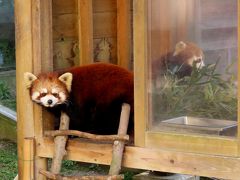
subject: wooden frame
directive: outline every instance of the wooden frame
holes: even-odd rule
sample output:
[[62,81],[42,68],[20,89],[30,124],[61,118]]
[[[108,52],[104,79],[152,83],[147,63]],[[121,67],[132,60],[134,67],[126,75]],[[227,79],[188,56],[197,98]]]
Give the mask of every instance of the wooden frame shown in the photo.
[[[130,67],[131,51],[131,25],[130,4],[130,0],[116,0],[117,8],[117,60],[117,64],[123,67],[128,68]],[[81,51],[80,52],[80,65],[89,64],[89,63],[93,63],[93,32],[94,27],[93,22],[93,4],[92,0],[78,0],[78,18],[79,24],[78,22],[79,36],[79,43]]]
[[[219,155],[239,156],[239,150],[240,146],[239,141],[237,138],[212,137],[208,137],[204,135],[190,135],[180,134],[172,132],[155,132],[147,131],[146,127],[147,127],[148,112],[147,101],[146,99],[148,95],[146,91],[147,87],[146,83],[147,79],[146,75],[147,69],[147,55],[146,38],[139,38],[146,36],[147,32],[147,22],[146,18],[147,10],[147,6],[146,1],[139,1],[135,3],[135,22],[134,26],[139,28],[135,28],[135,36],[134,41],[135,47],[134,52],[135,58],[139,61],[135,61],[135,105],[137,109],[142,108],[139,113],[135,115],[137,121],[135,123],[137,126],[136,131],[136,135],[135,139],[136,145],[143,147],[153,147],[155,148],[160,147],[164,147],[182,151],[203,153]],[[140,142],[138,140],[145,135],[145,140]],[[140,107],[140,105],[145,105],[145,107]],[[227,148],[219,148],[223,146]]]
[[[212,155],[220,155],[223,159],[229,157],[233,158],[234,157],[239,160],[240,155],[240,151],[239,134],[237,138],[225,137],[210,137],[203,135],[191,135],[181,134],[170,132],[152,132],[147,130],[148,109],[147,102],[147,84],[146,86],[147,78],[146,74],[147,70],[147,36],[147,0],[135,0],[134,6],[135,8],[134,27],[134,52],[135,66],[135,110],[139,113],[135,114],[135,122],[136,126],[135,133],[135,145],[142,147],[148,148],[161,149],[169,149],[177,151],[193,153],[200,153],[210,157]],[[238,133],[239,131],[240,121],[240,114],[238,110]],[[238,88],[238,99],[240,90]],[[240,1],[238,1],[238,10],[239,6]],[[206,160],[207,165],[210,161]],[[238,48],[238,57],[239,55],[239,46]],[[240,63],[238,63],[238,68],[240,67]],[[238,80],[240,76],[238,71]],[[215,177],[221,177],[220,174]],[[238,34],[240,31],[238,27],[238,29]],[[238,18],[240,13],[238,12]],[[238,165],[240,164],[238,160]],[[237,176],[234,176],[235,179]],[[239,178],[240,174],[238,174]]]
[[[238,180],[240,172],[239,165],[240,167],[240,158],[228,157],[221,156],[192,153],[182,152],[173,150],[157,148],[146,148],[127,146],[125,149],[123,157],[123,166],[130,168],[144,169],[177,173],[190,174],[212,177],[224,178],[229,179],[234,179]],[[111,161],[112,153],[112,144],[97,144],[88,142],[84,142],[73,140],[69,140],[67,148],[68,154],[66,159],[77,161],[93,163],[110,165]],[[44,138],[38,142],[38,147],[37,156],[42,157],[48,158],[52,158],[53,154],[54,146],[53,140],[49,138]]]
[[[240,173],[240,133],[238,134],[238,138],[232,138],[197,136],[189,136],[164,132],[159,132],[155,133],[147,131],[147,126],[148,110],[146,106],[147,102],[147,87],[146,78],[147,66],[146,61],[147,57],[146,8],[146,4],[147,0],[134,0],[134,52],[135,96],[135,136],[135,146],[127,146],[124,153],[123,166],[131,168],[147,169],[151,170],[172,172],[230,179],[239,179]],[[43,119],[48,118],[39,106],[32,103],[29,97],[28,91],[23,84],[23,73],[27,71],[37,73],[44,71],[51,70],[52,64],[52,47],[51,26],[52,22],[51,17],[51,1],[47,0],[25,0],[24,3],[20,0],[15,0],[16,34],[17,77],[18,141],[18,155],[19,179],[32,179],[41,180],[46,178],[38,173],[40,169],[47,170],[47,158],[53,158],[54,146],[53,138],[48,138],[43,135],[45,125]],[[67,147],[68,153],[66,159],[78,161],[105,164],[111,164],[112,144],[98,144],[87,142],[81,142],[77,140],[70,140]],[[90,62],[90,45],[81,56],[88,57],[82,64]],[[240,37],[238,37],[238,54],[240,58]],[[83,46],[86,41],[79,37],[79,42]],[[79,21],[79,27],[82,26],[83,21]],[[89,26],[90,31],[87,40],[91,35],[91,27]],[[238,0],[238,10],[240,7],[240,0]],[[27,156],[29,150],[34,152]],[[83,29],[79,29],[79,33],[83,33]],[[84,1],[78,0],[78,5]],[[238,90],[238,97],[240,97],[240,90]],[[240,132],[240,125],[239,123],[238,130]],[[237,75],[240,77],[240,70]],[[240,117],[240,111],[237,116]],[[31,163],[25,163],[30,160]],[[240,25],[240,18],[238,18],[239,23]],[[90,18],[89,11],[87,13]],[[128,6],[123,6],[127,9]]]

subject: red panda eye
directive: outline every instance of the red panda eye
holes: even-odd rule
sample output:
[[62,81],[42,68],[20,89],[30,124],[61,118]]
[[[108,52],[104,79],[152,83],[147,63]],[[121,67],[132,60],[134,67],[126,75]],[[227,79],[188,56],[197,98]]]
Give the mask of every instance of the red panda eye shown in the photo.
[[200,58],[199,58],[195,61],[198,63],[199,63],[203,60]]
[[58,93],[53,93],[51,94],[55,97],[58,97]]
[[41,93],[41,96],[46,96],[48,94],[46,93]]

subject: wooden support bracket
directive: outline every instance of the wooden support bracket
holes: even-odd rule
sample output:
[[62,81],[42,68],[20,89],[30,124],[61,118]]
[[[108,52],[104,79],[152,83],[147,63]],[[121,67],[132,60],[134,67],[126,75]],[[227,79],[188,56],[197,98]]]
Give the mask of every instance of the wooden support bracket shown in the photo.
[[[118,141],[114,141],[112,157],[111,165],[110,166],[109,175],[115,175],[119,174],[119,173],[121,169],[122,160],[123,152],[125,144],[125,143],[126,142],[117,140]],[[130,112],[130,105],[125,103],[122,106],[122,108],[119,125],[118,134],[119,135],[126,135],[128,127]]]
[[[42,170],[38,172],[44,175],[49,179],[64,180],[73,180],[71,179],[82,180],[95,179],[100,180],[107,179],[111,180],[119,179],[123,179],[123,175],[118,175],[121,169],[122,159],[125,142],[129,140],[129,136],[127,134],[130,112],[130,105],[125,103],[122,106],[122,110],[121,112],[118,133],[118,135],[97,135],[83,132],[79,131],[69,130],[69,119],[68,115],[63,112],[61,113],[60,126],[59,131],[46,131],[44,135],[50,136],[54,136],[54,142],[55,146],[53,159],[52,161],[51,172]],[[89,139],[97,141],[114,141],[113,149],[111,167],[110,165],[109,175],[105,176],[83,176],[79,177],[73,176],[63,176],[59,175],[61,168],[63,158],[66,153],[66,148],[65,150],[67,139],[68,139],[68,135],[72,135]]]
[[[54,153],[52,161],[51,170],[52,173],[58,174],[60,172],[63,158],[66,154],[66,149],[65,149],[68,136],[58,136],[54,138],[54,142],[55,146]],[[69,119],[68,115],[63,112],[61,112],[60,125],[60,130],[64,130],[69,129]]]

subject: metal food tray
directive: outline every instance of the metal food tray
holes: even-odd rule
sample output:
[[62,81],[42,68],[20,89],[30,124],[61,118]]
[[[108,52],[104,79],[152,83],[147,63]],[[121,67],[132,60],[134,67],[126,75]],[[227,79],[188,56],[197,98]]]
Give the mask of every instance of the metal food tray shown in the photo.
[[236,136],[237,134],[237,123],[236,121],[226,120],[212,119],[204,118],[200,118],[185,116],[181,116],[183,117],[179,117],[162,121],[156,126],[156,125],[153,126],[153,130],[164,130],[180,132],[187,133],[200,133],[216,135],[231,136]]

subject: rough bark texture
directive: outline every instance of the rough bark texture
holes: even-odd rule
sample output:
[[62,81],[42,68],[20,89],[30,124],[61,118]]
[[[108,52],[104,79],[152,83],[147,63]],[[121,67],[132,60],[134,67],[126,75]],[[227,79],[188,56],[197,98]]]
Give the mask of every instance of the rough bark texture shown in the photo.
[[[125,143],[124,141],[120,141],[116,140],[118,141],[114,141],[113,148],[112,159],[110,168],[109,173],[109,175],[115,175],[119,174],[119,173],[121,169],[122,159]],[[119,125],[118,134],[119,135],[126,135],[128,127],[130,111],[130,105],[125,103],[122,106],[122,108]]]
[[[52,161],[51,170],[52,173],[57,174],[60,172],[63,158],[66,154],[66,149],[65,149],[68,136],[58,136],[54,138],[54,145],[55,143],[54,153]],[[62,130],[68,130],[69,128],[69,117],[63,111],[61,114],[60,125],[59,129]]]
[[76,136],[82,138],[84,138],[96,141],[106,141],[111,142],[116,140],[123,141],[127,141],[129,140],[129,136],[127,135],[100,135],[92,134],[75,130],[57,130],[55,131],[46,131],[45,134],[47,136],[65,136],[69,135]]

